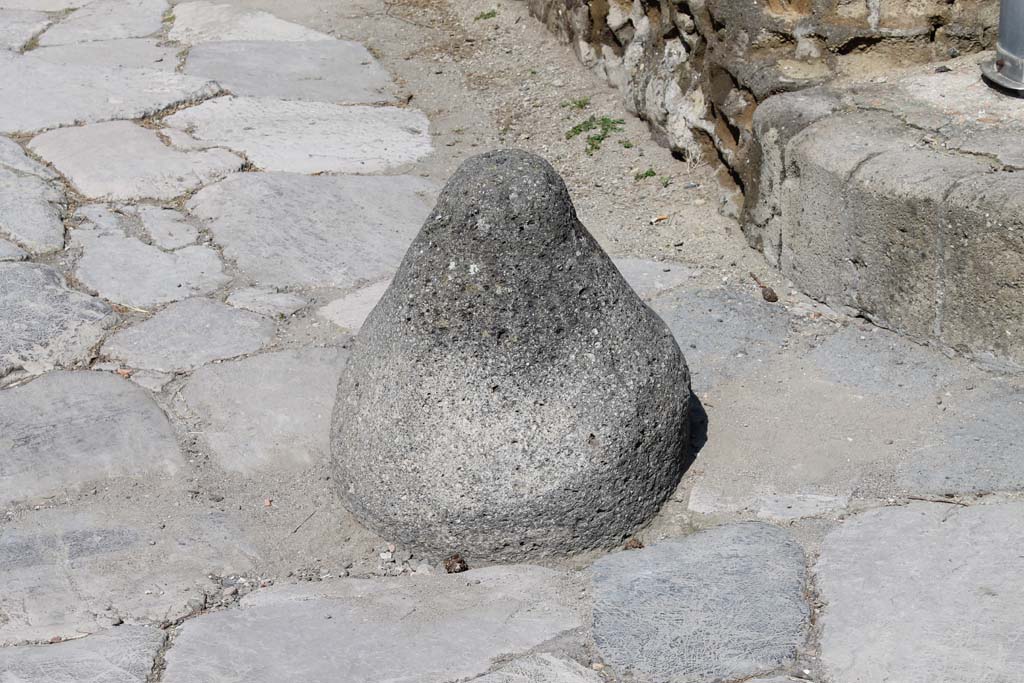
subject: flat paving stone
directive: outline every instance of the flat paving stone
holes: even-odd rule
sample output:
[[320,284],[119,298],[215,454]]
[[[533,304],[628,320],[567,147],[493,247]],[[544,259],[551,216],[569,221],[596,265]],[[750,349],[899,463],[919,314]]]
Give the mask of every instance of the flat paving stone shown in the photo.
[[155,244],[161,248],[171,250],[194,244],[198,238],[198,230],[187,222],[187,218],[181,212],[171,209],[142,205],[137,207],[137,212],[147,233]]
[[41,178],[54,179],[58,176],[47,167],[26,155],[20,145],[8,138],[0,136],[0,166],[19,173],[35,175]]
[[229,305],[273,317],[288,316],[305,306],[309,302],[304,298],[294,293],[280,292],[273,289],[262,287],[250,287],[235,291],[227,297],[226,301]]
[[56,12],[68,9],[81,7],[92,0],[0,0],[0,8],[9,9],[30,10],[44,12]]
[[4,49],[16,51],[21,50],[31,39],[42,31],[52,22],[46,13],[27,10],[18,10],[0,9],[0,49]]
[[860,683],[864,681],[927,681],[931,683],[958,683],[964,681],[998,681],[1008,683],[1019,679],[1024,662],[1024,648],[1020,647],[1020,635],[1024,630],[1024,593],[1020,588],[1024,575],[1024,505],[1018,502],[967,507],[930,503],[876,509],[847,519],[825,538],[816,567],[818,589],[826,605],[821,618],[821,659],[834,683]]
[[317,311],[319,316],[342,328],[354,333],[359,331],[363,323],[384,294],[390,285],[390,279],[364,287],[331,302]]
[[550,654],[541,654],[515,660],[496,671],[476,679],[477,683],[601,683],[603,679],[594,671],[586,669],[574,661],[560,658]]
[[235,95],[351,104],[389,102],[394,100],[392,80],[386,71],[362,44],[346,41],[282,42],[276,41],[205,42],[192,48],[186,61],[184,73],[215,80]]
[[345,679],[362,683],[439,683],[473,678],[487,672],[497,656],[523,653],[582,625],[575,607],[580,591],[566,592],[566,575],[549,569],[527,566],[489,567],[455,575],[362,580],[350,579],[313,585],[278,586],[243,597],[240,609],[208,614],[186,622],[166,657],[165,683],[194,683],[217,680],[242,680],[252,683],[287,681],[325,682],[338,680],[338,671],[345,671]]
[[111,374],[91,371],[77,372],[58,371],[47,374],[27,384],[0,392],[0,503],[56,494],[65,489],[76,489],[87,483],[120,476],[173,475],[183,463],[172,428],[164,414],[144,390],[126,380]]
[[116,39],[37,48],[32,51],[32,56],[36,59],[60,65],[74,65],[113,68],[147,69],[174,72],[178,64],[177,49],[169,46],[160,46],[156,40],[148,39]]
[[29,146],[32,151],[55,166],[75,187],[80,193],[88,197],[118,200],[133,200],[143,198],[172,199],[240,169],[243,163],[242,159],[228,151],[219,149],[185,152],[169,147],[161,141],[156,131],[144,128],[128,121],[112,121],[79,127],[63,128],[44,133],[32,139]]
[[757,521],[715,527],[677,540],[661,542],[641,550],[620,552],[600,558],[592,567],[594,591],[593,637],[604,661],[620,675],[676,683],[738,680],[773,671],[793,661],[809,627],[809,609],[804,599],[805,561],[801,546],[783,529]]
[[169,40],[187,44],[215,41],[328,41],[334,40],[331,36],[278,18],[267,12],[239,7],[234,5],[199,1],[177,4],[174,9],[174,22],[168,36]]
[[214,461],[225,470],[246,473],[303,469],[315,463],[325,462],[329,453],[330,422],[339,380],[349,353],[342,349],[320,349],[288,350],[205,366],[197,370],[180,394],[191,413],[200,420],[204,437],[209,445]]
[[145,309],[154,306],[212,292],[230,280],[224,273],[218,254],[212,249],[202,246],[187,246],[170,254],[117,230],[78,228],[72,232],[72,244],[82,249],[83,253],[76,266],[75,275],[81,284],[112,302]]
[[197,101],[218,94],[220,86],[213,82],[176,73],[145,69],[104,68],[88,65],[55,64],[42,59],[10,53],[0,57],[0,82],[4,83],[4,97],[0,99],[0,133],[27,133],[62,126],[78,125],[116,119],[140,119],[178,104]]
[[91,358],[93,349],[107,330],[117,322],[118,316],[103,302],[68,288],[64,279],[58,271],[49,266],[26,263],[0,263],[0,379],[17,369],[37,374],[56,367],[70,367]]
[[121,361],[129,367],[164,372],[178,372],[190,370],[211,361],[231,358],[258,351],[272,340],[275,326],[269,319],[204,298],[194,298],[170,305],[148,320],[116,333],[102,346],[102,354]]
[[297,173],[376,173],[419,160],[432,151],[428,120],[421,111],[394,107],[344,106],[327,103],[228,96],[214,99],[176,113],[164,120],[168,126],[188,131],[197,139],[244,153],[253,164],[265,171],[283,171]]
[[158,32],[162,27],[162,16],[169,6],[165,0],[93,0],[85,6],[71,14],[49,29],[40,37],[39,42],[41,46],[59,45],[92,41],[143,37]]
[[187,204],[188,211],[207,222],[216,242],[223,247],[225,256],[235,262],[240,271],[254,282],[276,287],[331,287],[348,288],[392,275],[431,207],[423,195],[431,196],[433,188],[422,179],[409,176],[310,177],[278,173],[247,173],[236,175],[199,191]]
[[64,228],[61,215],[65,198],[63,192],[52,183],[34,175],[26,175],[0,168],[0,231],[29,251],[36,254],[50,253],[64,248]]
[[0,239],[0,262],[22,261],[28,259],[28,253],[13,243],[4,239]]
[[0,672],[4,672],[4,681],[15,683],[79,683],[83,681],[102,683],[145,683],[153,670],[156,657],[166,640],[166,633],[158,628],[139,626],[123,626],[82,638],[48,645],[32,645],[0,649]]
[[613,261],[620,272],[633,289],[643,300],[647,301],[668,291],[679,287],[687,282],[697,274],[695,270],[678,263],[645,259],[621,257],[614,257]]

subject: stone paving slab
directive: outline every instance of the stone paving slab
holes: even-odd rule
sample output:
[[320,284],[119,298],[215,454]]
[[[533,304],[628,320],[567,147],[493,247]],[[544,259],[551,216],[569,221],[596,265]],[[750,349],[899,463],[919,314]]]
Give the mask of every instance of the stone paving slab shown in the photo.
[[87,4],[92,0],[0,0],[0,9],[7,9],[28,10],[44,12],[56,12],[68,9],[77,8]]
[[153,669],[156,657],[166,639],[166,633],[156,628],[137,626],[124,626],[90,636],[49,645],[31,645],[14,648],[0,648],[0,669],[5,683],[80,683],[87,680],[96,683],[146,683]]
[[773,671],[792,662],[806,638],[810,612],[804,598],[805,564],[803,549],[788,532],[766,523],[749,522],[716,527],[676,540],[664,541],[641,550],[620,552],[600,558],[592,566],[594,588],[593,637],[604,661],[619,674],[645,680],[690,683],[738,680]]
[[199,420],[203,437],[210,447],[213,459],[222,469],[246,473],[299,470],[328,460],[330,421],[339,379],[349,353],[342,349],[292,349],[204,367],[196,371],[180,394],[188,408]]
[[17,369],[37,374],[56,367],[69,367],[89,359],[95,346],[101,339],[105,331],[117,322],[118,316],[103,302],[68,288],[59,272],[48,266],[23,263],[0,263],[0,379]]
[[344,329],[354,333],[359,331],[367,317],[377,304],[390,285],[390,279],[358,289],[318,309],[317,315]]
[[1024,593],[1019,589],[1024,572],[1024,503],[965,506],[916,502],[906,506],[875,509],[848,519],[826,537],[815,569],[821,598],[826,604],[822,618],[821,659],[834,683],[893,680],[956,683],[963,681],[1015,681],[1024,666],[1024,648],[1020,648],[1020,635],[1024,629]]
[[285,292],[279,292],[271,288],[259,287],[249,287],[232,292],[225,300],[229,305],[273,317],[285,317],[297,311],[307,305],[307,300],[297,294]]
[[27,259],[29,254],[15,244],[5,239],[0,239],[0,262],[22,261]]
[[421,111],[394,107],[346,106],[325,103],[228,96],[214,99],[176,113],[164,120],[167,125],[189,132],[199,140],[243,153],[256,166],[265,171],[283,171],[297,173],[379,173],[420,159],[432,151],[428,120]]
[[174,72],[178,64],[177,49],[170,46],[160,46],[156,40],[148,39],[116,39],[38,48],[32,51],[33,58],[59,65],[74,65],[110,68],[146,69]]
[[31,39],[42,31],[52,22],[46,13],[27,10],[16,10],[0,9],[0,49],[4,49],[17,51],[22,49]]
[[198,230],[187,222],[186,218],[181,212],[171,209],[144,205],[137,207],[136,212],[149,236],[156,245],[164,249],[173,250],[195,243],[198,238]]
[[671,290],[678,288],[697,275],[697,271],[678,263],[645,259],[624,257],[615,257],[613,260],[617,268],[625,279],[641,298],[648,301]]
[[339,104],[394,102],[392,79],[362,44],[346,41],[282,42],[278,41],[203,42],[190,50],[183,73],[217,81],[234,95],[328,102]]
[[408,246],[431,210],[425,196],[435,192],[425,180],[409,176],[369,177],[307,177],[281,173],[245,174],[236,175],[199,191],[186,205],[191,213],[204,220],[226,257],[234,261],[242,274],[263,285],[279,287],[348,287],[390,276],[396,270]]
[[0,232],[19,243],[23,247],[35,254],[45,254],[64,249],[64,228],[61,216],[65,199],[63,192],[55,185],[34,175],[22,175],[0,167]]
[[160,31],[164,12],[169,8],[166,0],[93,0],[84,7],[76,11],[47,30],[39,39],[39,45],[48,46],[102,40],[145,37]]
[[52,170],[26,155],[20,145],[8,138],[0,136],[0,165],[9,170],[20,173],[34,175],[46,179],[54,179],[58,177]]
[[531,566],[494,567],[446,576],[418,576],[393,579],[343,580],[312,585],[278,586],[251,594],[242,599],[241,609],[208,614],[186,622],[166,657],[165,683],[194,683],[217,680],[244,680],[250,683],[276,683],[290,679],[312,683],[334,681],[343,670],[347,680],[374,683],[398,680],[409,683],[441,683],[472,678],[488,672],[497,656],[525,653],[583,625],[575,604],[580,588],[569,591],[566,574]]
[[179,3],[174,8],[174,23],[168,35],[170,40],[186,44],[194,44],[209,41],[331,41],[333,37],[299,25],[282,20],[267,12],[244,8],[235,5],[200,1]]
[[57,494],[65,489],[77,489],[88,483],[120,476],[157,476],[174,474],[183,463],[173,430],[165,415],[145,391],[134,384],[109,373],[86,372],[51,372],[27,384],[0,392],[0,504]]
[[475,679],[479,683],[601,683],[602,679],[596,672],[586,669],[575,662],[548,654],[540,654],[515,660],[497,671]]
[[33,138],[28,146],[32,151],[53,165],[86,197],[114,200],[134,200],[143,198],[172,199],[240,169],[243,163],[242,159],[226,150],[218,149],[204,151],[184,152],[169,147],[162,142],[156,132],[127,121],[112,121],[78,127],[64,128],[47,132]]

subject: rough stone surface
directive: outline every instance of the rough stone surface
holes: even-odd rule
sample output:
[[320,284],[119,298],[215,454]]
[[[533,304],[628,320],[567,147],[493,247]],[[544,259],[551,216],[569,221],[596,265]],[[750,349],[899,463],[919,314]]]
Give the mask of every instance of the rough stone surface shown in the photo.
[[0,56],[0,82],[4,83],[4,97],[0,99],[0,132],[8,133],[37,131],[55,127],[117,119],[139,119],[175,105],[210,97],[219,91],[219,86],[212,82],[175,73],[149,70],[103,68],[85,65],[60,65],[30,56]]
[[953,682],[976,680],[1013,682],[1024,665],[1024,651],[1017,645],[1024,625],[1024,596],[1019,589],[1024,572],[1024,504],[1014,503],[962,507],[916,502],[907,506],[876,509],[848,519],[826,537],[816,567],[818,587],[826,606],[822,620],[821,657],[831,679],[837,683],[891,680]]
[[211,292],[227,282],[229,278],[223,272],[220,260],[215,250],[202,246],[188,246],[171,253],[164,252],[118,230],[79,228],[72,233],[72,243],[82,248],[83,254],[76,266],[75,275],[82,284],[112,302],[145,308]]
[[161,29],[163,13],[169,8],[166,0],[92,0],[86,6],[76,11],[45,32],[38,41],[41,46],[59,45],[102,40],[144,37],[157,32]]
[[648,301],[671,290],[679,287],[688,281],[696,272],[678,263],[634,258],[613,258],[614,263],[626,281],[643,300]]
[[28,259],[28,253],[23,250],[15,244],[7,240],[0,239],[0,262],[21,261]]
[[0,136],[0,166],[5,167],[9,170],[25,174],[35,175],[41,178],[51,179],[56,178],[56,174],[48,168],[26,155],[23,149],[14,141],[8,138]]
[[279,586],[244,597],[241,609],[208,614],[186,623],[166,657],[167,667],[163,680],[167,683],[195,683],[212,680],[243,680],[253,683],[269,683],[286,680],[334,680],[342,666],[348,680],[372,683],[403,681],[410,683],[437,683],[474,678],[488,671],[497,656],[524,653],[582,624],[572,604],[576,597],[561,594],[565,576],[548,569],[525,566],[487,568],[457,575],[367,580],[348,580],[304,586]]
[[64,228],[61,218],[64,195],[56,186],[34,175],[22,175],[0,167],[0,231],[33,253],[43,254],[61,250],[64,246]]
[[69,289],[60,273],[49,266],[23,263],[0,263],[0,378],[18,369],[34,373],[43,372],[56,366],[70,367],[91,357],[93,347],[100,341],[106,329],[114,325],[119,317],[103,302]]
[[258,351],[272,339],[274,331],[273,323],[266,318],[202,298],[195,298],[173,304],[146,321],[116,333],[103,345],[102,354],[121,360],[130,367],[165,372],[186,371],[215,360],[231,358]]
[[181,393],[188,408],[203,424],[202,432],[218,465],[226,470],[246,473],[301,469],[327,460],[329,452],[330,420],[338,381],[348,354],[340,349],[311,349],[307,350],[288,350],[204,367],[197,370]]
[[58,12],[67,9],[77,8],[87,4],[91,0],[0,0],[0,8],[6,9],[27,10],[43,12]]
[[22,49],[32,38],[44,30],[51,23],[48,15],[42,12],[26,10],[16,10],[0,9],[0,49],[4,49],[17,51]]
[[164,120],[170,126],[189,131],[197,139],[244,153],[250,161],[262,170],[301,173],[337,172],[342,173],[377,173],[418,160],[432,151],[428,119],[418,110],[393,107],[341,106],[329,103],[238,97],[221,97],[177,113]]
[[459,168],[408,251],[391,287],[362,328],[349,367],[340,384],[331,443],[338,485],[347,506],[378,533],[407,545],[441,553],[457,548],[479,558],[498,559],[561,554],[618,541],[652,516],[677,483],[687,457],[689,382],[685,361],[665,324],[638,299],[576,216],[563,181],[546,161],[524,152],[501,151],[474,157]]
[[433,192],[431,186],[421,179],[409,176],[368,177],[306,177],[285,173],[238,174],[200,191],[188,203],[188,211],[207,221],[216,242],[222,246],[226,257],[235,261],[242,274],[265,285],[281,287],[330,286],[344,288],[390,276],[398,266],[405,251],[430,208],[421,195]]
[[160,46],[156,40],[148,39],[117,39],[37,48],[31,52],[34,58],[55,64],[89,66],[107,68],[150,69],[174,72],[178,64],[177,49],[169,46]]
[[391,78],[365,47],[358,43],[345,41],[284,42],[274,41],[205,42],[190,49],[184,73],[217,81],[234,95],[355,104],[393,101]]
[[64,128],[44,133],[34,138],[29,144],[31,150],[55,166],[86,197],[125,200],[144,198],[171,199],[237,170],[242,166],[244,160],[226,150],[216,149],[203,151],[183,152],[164,145],[156,132],[127,121],[113,121],[78,127]]
[[79,683],[83,681],[95,681],[105,683],[145,683],[153,669],[156,656],[166,639],[166,633],[157,628],[140,626],[124,626],[80,639],[49,645],[37,645],[0,649],[0,672],[4,672],[2,680],[17,683]]
[[593,638],[604,660],[621,675],[628,674],[646,680],[694,683],[715,680],[738,680],[774,670],[793,661],[806,636],[810,612],[803,596],[805,567],[804,551],[788,532],[766,523],[749,522],[716,527],[681,539],[662,542],[641,550],[620,552],[601,558],[592,567],[594,585]]
[[137,211],[148,234],[155,244],[161,248],[171,250],[194,244],[198,237],[198,230],[188,223],[185,216],[176,210],[150,206],[139,206]]
[[317,311],[317,314],[338,326],[354,333],[359,331],[367,317],[380,300],[390,284],[390,281],[383,281],[357,290],[331,302]]
[[230,305],[271,317],[288,316],[307,305],[307,300],[296,294],[276,291],[272,289],[260,287],[250,287],[233,292],[225,301]]
[[199,1],[176,4],[174,10],[174,23],[168,35],[170,40],[187,44],[193,44],[208,41],[333,41],[333,37],[299,25],[282,20],[266,12],[238,7],[233,5]]
[[497,671],[476,679],[480,683],[601,683],[602,679],[594,671],[586,669],[574,661],[564,659],[548,654],[541,654],[515,660]]
[[128,381],[110,374],[93,372],[53,372],[21,386],[0,393],[0,503],[54,494],[65,488],[75,488],[89,482],[116,476],[132,476],[174,473],[182,463],[173,431],[162,411],[144,391]]

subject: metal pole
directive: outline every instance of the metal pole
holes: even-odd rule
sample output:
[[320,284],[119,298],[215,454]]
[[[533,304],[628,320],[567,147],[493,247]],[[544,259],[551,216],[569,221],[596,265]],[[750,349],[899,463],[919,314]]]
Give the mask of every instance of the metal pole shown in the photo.
[[1001,0],[997,53],[996,58],[981,65],[983,74],[991,83],[1008,90],[1020,93],[1024,91],[1024,0]]

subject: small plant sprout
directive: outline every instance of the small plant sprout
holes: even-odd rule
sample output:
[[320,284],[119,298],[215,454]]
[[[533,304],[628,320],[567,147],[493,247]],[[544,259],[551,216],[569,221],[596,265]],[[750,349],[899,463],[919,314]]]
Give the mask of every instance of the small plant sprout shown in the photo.
[[589,131],[598,130],[598,132],[588,136],[586,151],[588,157],[600,149],[603,142],[612,133],[621,131],[625,122],[621,119],[615,119],[605,116],[600,117],[592,116],[578,124],[568,131],[565,136],[567,140]]
[[562,107],[570,107],[579,110],[585,109],[590,103],[590,97],[583,97],[571,100],[560,103]]
[[665,188],[669,187],[669,186],[672,182],[671,178],[666,176],[662,176],[660,179],[662,186]]
[[619,139],[619,144],[624,148],[629,149],[633,147],[634,146],[632,142],[628,139],[621,139],[620,141]]
[[649,168],[645,171],[639,172],[634,175],[634,180],[638,182],[647,178],[655,177],[657,174],[653,168]]
[[498,13],[497,9],[492,9],[487,11],[482,12],[475,17],[474,21],[494,19]]

